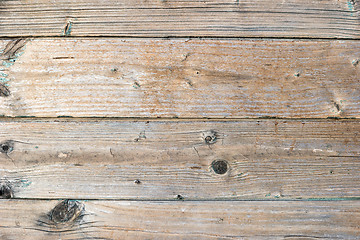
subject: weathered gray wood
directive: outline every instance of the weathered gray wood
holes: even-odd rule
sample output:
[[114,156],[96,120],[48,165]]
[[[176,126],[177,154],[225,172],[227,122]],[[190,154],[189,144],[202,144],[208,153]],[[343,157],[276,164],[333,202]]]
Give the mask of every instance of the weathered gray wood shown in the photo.
[[232,40],[199,40],[121,39],[36,39],[31,41],[14,40],[10,41],[0,41],[1,48],[6,50],[2,53],[3,65],[0,69],[1,79],[5,84],[0,102],[0,114],[7,116],[25,116],[48,117],[64,116],[83,117],[121,117],[238,118],[247,117],[256,118],[265,116],[291,118],[360,117],[360,90],[359,86],[360,72],[360,42],[354,41]]
[[[360,151],[359,140],[360,124],[358,120],[325,121],[306,120],[302,121],[287,120],[197,121],[180,121],[96,120],[86,119],[80,120],[60,119],[34,120],[4,120],[0,122],[0,173],[2,184],[12,189],[15,198],[128,199],[277,199],[343,198],[360,197],[360,163],[359,159]],[[223,174],[217,174],[211,166],[214,160],[223,160],[228,162],[228,170]]]
[[7,240],[28,239],[61,239],[65,240],[74,239],[245,239],[346,239],[359,239],[360,235],[360,201],[318,201],[314,202],[300,201],[278,201],[202,202],[155,202],[111,201],[86,201],[77,203],[83,206],[82,216],[69,222],[59,223],[50,220],[47,214],[52,212],[58,201],[34,201],[4,200],[0,202],[0,237]]
[[209,0],[205,1],[189,0],[184,1],[172,0],[161,1],[128,0],[119,1],[115,0],[100,1],[94,0],[73,1],[59,0],[50,2],[46,0],[27,0],[26,2],[17,0],[0,1],[0,36],[145,36],[149,37],[186,36],[271,37],[350,38],[359,38],[360,34],[359,7],[355,0],[324,0],[320,1],[302,0],[291,1],[273,0],[267,0],[260,3],[255,1],[221,0]]

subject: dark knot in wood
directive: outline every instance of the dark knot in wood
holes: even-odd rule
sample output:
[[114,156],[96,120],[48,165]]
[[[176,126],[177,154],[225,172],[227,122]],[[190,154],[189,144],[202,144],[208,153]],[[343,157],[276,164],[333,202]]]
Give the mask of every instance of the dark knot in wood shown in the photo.
[[5,141],[1,143],[0,144],[0,152],[8,154],[9,153],[12,151],[13,151],[14,145],[14,141],[10,140],[6,140],[8,141]]
[[8,199],[13,198],[13,191],[10,186],[7,185],[7,184],[4,184],[0,185],[0,198],[3,198]]
[[226,173],[227,172],[229,167],[227,162],[224,160],[216,160],[212,162],[211,166],[215,173],[217,174],[221,174],[221,175]]
[[74,222],[81,214],[84,209],[84,205],[79,202],[74,200],[64,200],[55,206],[52,210],[49,215],[50,220],[54,222],[55,224],[60,223]]
[[212,144],[216,142],[217,140],[217,132],[213,130],[209,131],[203,133],[205,143],[208,144]]

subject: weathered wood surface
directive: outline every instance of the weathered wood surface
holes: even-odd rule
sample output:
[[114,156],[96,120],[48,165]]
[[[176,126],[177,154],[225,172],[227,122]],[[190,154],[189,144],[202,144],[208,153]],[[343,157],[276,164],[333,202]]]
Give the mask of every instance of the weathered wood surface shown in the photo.
[[262,117],[266,116],[292,118],[360,117],[360,93],[360,41],[256,40],[190,40],[174,39],[170,40],[152,39],[37,39],[30,41],[20,40],[0,40],[0,47],[5,50],[2,54],[3,65],[0,69],[1,79],[5,84],[1,90],[0,105],[0,114],[7,116],[25,116],[48,117],[64,116],[83,117],[93,116],[100,117],[134,117],[225,118]]
[[[72,120],[60,119],[34,120],[4,120],[0,122],[0,139],[1,143],[0,164],[1,184],[10,188],[14,198],[128,199],[159,199],[168,200],[182,198],[187,200],[241,199],[301,199],[324,198],[349,198],[360,197],[360,148],[359,141],[360,123],[356,120],[341,120],[337,121],[323,120],[253,120],[231,121],[150,121],[94,120],[88,119]],[[217,174],[211,164],[216,160],[227,161],[227,171],[223,174]]]
[[91,201],[77,202],[78,209],[83,210],[68,222],[59,222],[58,211],[51,210],[60,202],[56,201],[43,201],[1,200],[0,205],[0,238],[6,240],[29,239],[148,239],[277,239],[359,239],[360,235],[360,201],[319,201],[315,202],[297,201],[282,201],[198,202],[157,202],[125,201]]
[[60,0],[55,1],[41,0],[30,0],[26,1],[14,0],[0,1],[0,36],[139,36],[143,37],[194,36],[261,37],[299,37],[322,38],[360,38],[359,4],[354,0],[324,0],[320,1],[302,0],[291,1],[273,0],[267,0],[260,3],[255,1],[221,0],[209,0],[205,1],[189,0],[184,1],[172,0],[153,0],[149,1],[141,0],[126,0],[122,1],[112,0],[103,1],[91,0],[76,1]]

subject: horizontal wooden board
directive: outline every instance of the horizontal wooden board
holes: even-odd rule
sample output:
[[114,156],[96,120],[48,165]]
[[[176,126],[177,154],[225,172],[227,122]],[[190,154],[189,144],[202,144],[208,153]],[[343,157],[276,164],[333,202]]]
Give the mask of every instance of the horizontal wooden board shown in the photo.
[[100,1],[92,0],[71,1],[67,0],[59,0],[50,2],[46,0],[27,0],[26,2],[18,0],[0,1],[0,36],[139,36],[143,37],[194,36],[263,37],[295,37],[326,38],[360,38],[360,30],[359,7],[355,0],[324,0],[320,1],[302,0],[291,1],[273,0],[267,0],[260,3],[255,1],[221,0],[208,0],[204,1],[190,0],[179,1],[175,0],[152,0],[148,1],[140,0],[125,0],[121,1],[113,0]]
[[[14,198],[40,198],[55,199],[64,198],[87,199],[113,199],[170,200],[183,199],[187,200],[242,199],[302,199],[325,198],[349,198],[360,197],[360,147],[359,142],[360,122],[356,120],[321,121],[309,120],[300,121],[290,120],[198,121],[164,121],[80,120],[60,119],[58,120],[1,120],[0,125],[0,173],[2,186],[9,187]],[[213,167],[213,161],[225,161],[224,168],[217,164]]]
[[47,216],[58,203],[58,201],[47,201],[1,200],[0,205],[0,238],[6,240],[29,239],[61,239],[65,240],[76,239],[226,239],[285,239],[289,240],[302,239],[359,239],[360,235],[360,201],[347,201],[335,202],[331,201],[309,202],[300,201],[278,202],[267,201],[215,202],[143,202],[121,201],[89,201],[76,203],[82,206],[82,215],[70,223],[55,223]]
[[358,118],[360,114],[360,63],[360,41],[235,40],[133,39],[37,39],[29,41],[19,39],[0,41],[2,64],[0,75],[3,85],[0,96],[0,114],[8,116],[25,116],[48,117],[64,116],[83,117],[151,117],[208,118],[280,117],[287,118],[316,118],[337,117]]

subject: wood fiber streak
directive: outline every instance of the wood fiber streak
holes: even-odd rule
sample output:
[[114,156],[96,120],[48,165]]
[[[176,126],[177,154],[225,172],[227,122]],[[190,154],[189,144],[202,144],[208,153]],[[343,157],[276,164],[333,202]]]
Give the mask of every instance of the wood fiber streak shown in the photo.
[[[299,121],[291,120],[203,121],[140,121],[86,120],[21,120],[1,121],[0,126],[0,134],[1,148],[7,143],[9,151],[0,153],[0,168],[1,183],[11,188],[15,198],[126,199],[200,200],[229,199],[302,199],[325,198],[352,198],[360,196],[360,150],[359,139],[360,125],[358,121],[352,120],[333,121],[327,120],[318,121],[310,120]],[[223,175],[215,173],[211,166],[214,160],[225,160],[228,164],[228,171]],[[213,136],[214,141],[210,144],[205,142],[206,136]]]
[[0,205],[1,216],[0,233],[1,239],[11,240],[24,239],[36,239],[40,240],[55,239],[158,239],[285,239],[359,239],[360,235],[359,229],[360,219],[360,201],[344,201],[338,202],[329,201],[309,202],[295,201],[283,202],[261,201],[221,202],[144,202],[122,201],[84,201],[84,215],[80,220],[66,228],[59,226],[55,227],[44,224],[40,219],[44,219],[43,215],[50,211],[59,202],[55,201],[41,201],[1,200]]
[[[22,41],[23,47],[17,45],[18,49],[10,60],[3,59],[3,65],[0,69],[1,78],[10,93],[8,97],[0,97],[0,114],[7,116],[25,116],[48,117],[64,116],[83,117],[151,117],[208,118],[243,118],[247,117],[318,118],[336,117],[341,118],[358,118],[360,102],[360,63],[360,41],[258,40],[137,39],[36,39],[31,41]],[[9,40],[2,40],[0,46],[3,50],[13,43]]]
[[152,0],[148,1],[140,0],[126,0],[122,1],[112,0],[103,1],[89,0],[76,1],[60,0],[56,1],[38,0],[30,0],[26,1],[15,0],[11,1],[0,1],[0,36],[124,36],[147,37],[192,36],[249,37],[295,37],[318,38],[360,38],[359,4],[352,0],[324,0],[320,1],[300,0],[293,1],[271,0],[262,1],[214,0],[201,1],[193,0],[180,1],[176,0]]

